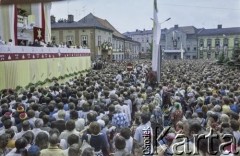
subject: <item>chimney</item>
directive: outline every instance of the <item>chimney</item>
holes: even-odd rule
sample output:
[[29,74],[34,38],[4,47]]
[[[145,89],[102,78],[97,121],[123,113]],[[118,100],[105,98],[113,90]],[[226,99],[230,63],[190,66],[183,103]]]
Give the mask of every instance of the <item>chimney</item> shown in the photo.
[[174,25],[174,28],[177,29],[178,27],[178,25]]
[[217,27],[218,29],[222,29],[222,25],[220,23]]
[[138,29],[136,29],[136,32],[138,32]]
[[68,22],[70,23],[74,22],[74,16],[72,15],[68,15]]
[[56,23],[56,19],[55,16],[51,15],[50,17],[51,23]]
[[145,29],[142,30],[145,31]]

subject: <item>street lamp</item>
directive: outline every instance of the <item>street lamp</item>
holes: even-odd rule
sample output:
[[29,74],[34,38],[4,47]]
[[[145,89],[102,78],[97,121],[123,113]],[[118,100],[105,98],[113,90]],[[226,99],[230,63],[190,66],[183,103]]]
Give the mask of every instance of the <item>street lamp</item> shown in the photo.
[[[159,23],[160,24],[162,24],[172,19],[170,18],[169,18],[165,20],[164,21]],[[155,19],[151,18],[149,19],[153,20]]]

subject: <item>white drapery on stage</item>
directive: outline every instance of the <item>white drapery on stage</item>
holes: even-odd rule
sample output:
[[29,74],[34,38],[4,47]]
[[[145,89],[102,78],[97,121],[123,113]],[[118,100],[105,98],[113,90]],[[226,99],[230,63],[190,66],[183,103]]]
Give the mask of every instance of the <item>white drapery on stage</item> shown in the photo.
[[[16,46],[17,38],[17,33],[19,33],[17,25],[18,25],[17,9],[18,5],[12,4],[10,5],[0,5],[0,24],[1,22],[0,31],[0,35],[1,39],[7,42],[11,38],[13,42]],[[25,4],[30,6],[30,11],[29,13],[31,16],[30,20],[28,24],[33,23],[35,28],[36,27],[44,28],[45,32],[45,41],[50,43],[51,39],[51,28],[50,17],[51,3],[35,3],[33,4]]]

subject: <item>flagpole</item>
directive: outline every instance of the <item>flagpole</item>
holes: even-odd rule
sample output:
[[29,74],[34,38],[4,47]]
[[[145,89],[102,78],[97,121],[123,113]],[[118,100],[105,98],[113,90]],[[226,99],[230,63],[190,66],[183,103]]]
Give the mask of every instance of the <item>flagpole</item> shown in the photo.
[[161,80],[161,76],[162,64],[162,53],[161,46],[160,44],[158,51],[159,55],[158,56],[158,63],[157,76],[157,81],[159,84]]

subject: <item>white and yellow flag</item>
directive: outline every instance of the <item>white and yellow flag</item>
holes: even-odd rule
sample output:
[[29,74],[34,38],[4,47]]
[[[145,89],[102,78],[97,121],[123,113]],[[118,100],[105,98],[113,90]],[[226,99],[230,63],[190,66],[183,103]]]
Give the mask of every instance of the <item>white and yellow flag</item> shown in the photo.
[[152,70],[157,72],[160,68],[157,66],[160,66],[160,62],[158,61],[160,61],[159,57],[160,53],[160,46],[159,48],[160,43],[161,31],[161,26],[158,20],[158,13],[157,4],[157,0],[154,0],[154,9],[153,16],[154,20],[153,29],[153,40],[152,57]]

